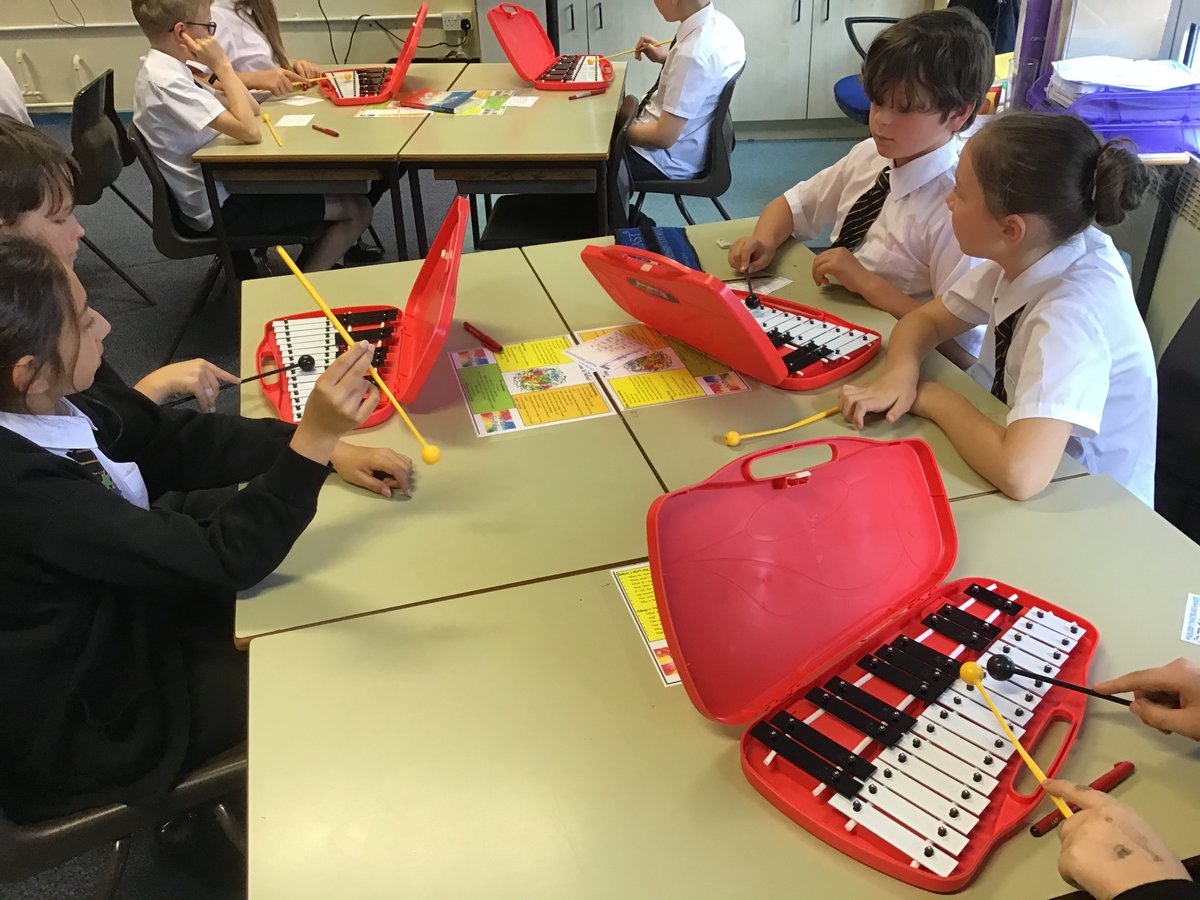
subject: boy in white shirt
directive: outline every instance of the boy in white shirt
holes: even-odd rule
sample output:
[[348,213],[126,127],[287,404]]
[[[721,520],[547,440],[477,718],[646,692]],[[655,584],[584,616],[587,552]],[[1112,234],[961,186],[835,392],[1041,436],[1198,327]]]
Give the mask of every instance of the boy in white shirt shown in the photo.
[[716,10],[709,0],[655,0],[655,5],[666,21],[680,23],[670,48],[656,47],[654,38],[642,35],[637,44],[636,58],[645,57],[663,66],[659,79],[643,101],[628,131],[629,149],[625,157],[634,180],[690,178],[705,168],[709,128],[723,87],[744,66],[746,56],[743,36],[731,20]]
[[[871,304],[898,318],[951,286],[979,261],[965,257],[957,244],[944,201],[952,187],[961,144],[956,134],[971,125],[994,77],[994,52],[990,35],[975,15],[957,8],[917,13],[887,28],[872,42],[863,66],[863,84],[871,103],[870,120],[871,138],[855,146],[841,161],[793,187],[763,210],[751,236],[737,240],[729,251],[730,266],[749,274],[766,268],[785,239],[811,240],[833,227],[834,247],[816,256],[811,274],[819,286],[833,278]],[[963,368],[978,355],[983,333],[975,330],[939,349]]]
[[21,90],[14,76],[4,60],[0,57],[0,115],[6,115],[28,125],[32,124]]
[[[262,141],[257,106],[213,35],[217,24],[210,20],[210,0],[132,0],[133,14],[152,45],[135,80],[133,122],[148,144],[188,223],[201,232],[212,227],[212,215],[199,166],[191,156],[220,133],[251,144]],[[338,263],[370,223],[372,208],[365,195],[293,195],[239,194],[231,196],[218,184],[218,193],[227,232],[232,235],[301,230],[326,223],[320,238],[302,254],[299,265],[307,271],[327,269]],[[192,60],[213,72],[224,90],[219,95],[197,80],[188,62]]]
[[[1147,332],[1136,308],[1130,277],[1110,238],[1093,225],[1117,225],[1140,201],[1151,180],[1147,169],[1121,141],[1102,143],[1084,122],[1072,116],[1012,113],[991,122],[968,142],[957,170],[957,185],[948,198],[954,231],[964,251],[986,260],[940,297],[906,315],[891,334],[884,374],[872,384],[843,387],[841,408],[848,422],[862,428],[866,414],[883,411],[890,423],[909,411],[939,424],[966,462],[1009,496],[1019,500],[1034,496],[1049,484],[1065,451],[1091,472],[1110,475],[1151,507],[1153,500],[1158,400],[1154,358]],[[933,346],[982,323],[988,326],[982,354],[971,374],[1010,408],[1005,424],[997,424],[962,395],[940,384],[920,381],[920,360]]]

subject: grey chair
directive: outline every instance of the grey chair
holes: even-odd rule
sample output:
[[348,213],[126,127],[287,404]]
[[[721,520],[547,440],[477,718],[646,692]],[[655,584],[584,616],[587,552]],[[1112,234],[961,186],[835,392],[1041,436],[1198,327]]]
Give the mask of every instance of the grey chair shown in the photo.
[[244,744],[214,758],[190,773],[158,804],[148,807],[135,807],[117,803],[34,824],[16,825],[0,814],[0,884],[14,883],[60,865],[76,857],[100,847],[109,847],[109,858],[96,892],[96,897],[108,900],[115,896],[129,853],[132,834],[140,829],[157,826],[187,812],[201,808],[209,808],[229,840],[244,853],[245,849],[244,829],[231,814],[223,800],[235,792],[244,790],[247,767],[246,748]]
[[[76,205],[91,206],[101,199],[105,190],[109,188],[149,226],[151,220],[115,184],[124,168],[135,160],[135,154],[113,105],[113,71],[109,69],[78,92],[73,101],[71,124],[72,153],[79,166],[79,177],[76,183]],[[89,238],[85,235],[81,241],[149,305],[157,305],[143,288]]]
[[[596,237],[595,195],[556,193],[552,194],[518,194],[501,196],[491,205],[484,230],[476,243],[479,250],[490,250]],[[628,226],[626,194],[623,185],[624,156],[628,129],[633,120],[637,104],[635,98],[626,96],[615,120],[611,142],[607,177],[609,220],[613,229]]]
[[629,218],[635,222],[638,218],[647,193],[671,194],[688,225],[696,224],[683,202],[683,197],[705,197],[711,200],[723,218],[729,220],[730,216],[718,199],[728,190],[732,180],[731,155],[736,144],[730,106],[737,81],[744,70],[744,66],[731,77],[722,90],[709,129],[706,163],[704,169],[694,177],[686,179],[656,179],[633,182],[633,191],[639,195]]
[[[200,232],[190,227],[185,221],[174,196],[162,175],[157,163],[136,126],[131,125],[128,132],[134,150],[151,184],[153,203],[153,240],[156,248],[167,258],[178,260],[209,256],[213,257],[199,290],[188,305],[187,312],[164,358],[164,365],[172,360],[188,328],[209,297],[223,268],[218,240],[212,232]],[[315,241],[322,232],[319,225],[308,231],[229,237],[230,250],[245,263],[248,272],[254,268],[248,251],[278,245],[307,245]],[[226,272],[226,280],[231,287],[237,283],[237,273]]]

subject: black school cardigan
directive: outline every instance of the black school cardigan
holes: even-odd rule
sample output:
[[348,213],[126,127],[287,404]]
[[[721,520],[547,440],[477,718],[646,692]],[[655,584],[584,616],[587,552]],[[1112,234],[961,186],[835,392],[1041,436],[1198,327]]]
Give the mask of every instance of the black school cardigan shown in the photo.
[[286,446],[294,428],[277,421],[160,409],[102,366],[93,388],[70,398],[96,424],[98,444],[111,459],[137,462],[152,499],[170,490],[196,490],[250,482],[204,522],[170,510],[137,508],[90,478],[78,464],[50,453],[7,429],[0,428],[0,767],[0,811],[16,822],[36,821],[111,802],[147,803],[161,797],[178,779],[189,735],[189,699],[175,619],[179,602],[221,589],[230,593],[254,586],[278,566],[316,511],[317,495],[329,469],[300,456]]

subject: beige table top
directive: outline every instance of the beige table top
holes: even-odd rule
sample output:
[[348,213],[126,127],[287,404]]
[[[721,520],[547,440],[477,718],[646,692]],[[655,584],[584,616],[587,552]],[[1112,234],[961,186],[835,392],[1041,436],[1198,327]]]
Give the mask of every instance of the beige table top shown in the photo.
[[[278,570],[238,602],[236,632],[239,638],[592,568],[646,554],[643,515],[661,489],[620,418],[615,415],[486,438],[476,438],[450,362],[444,354],[436,363],[423,391],[406,409],[428,441],[441,447],[442,461],[431,467],[419,463],[419,447],[397,416],[352,438],[359,444],[390,446],[418,461],[418,488],[413,501],[387,501],[331,477],[321,494],[318,514]],[[459,326],[465,319],[506,342],[563,334],[563,325],[518,250],[468,254],[462,260],[455,319],[446,344],[447,351],[480,345]],[[310,280],[331,306],[405,302],[420,262],[410,262],[314,274]],[[296,280],[290,276],[246,282],[242,305],[242,372],[254,371],[254,355],[267,320],[316,308]],[[252,384],[242,388],[242,410],[248,416],[275,415],[259,388]]]
[[[274,124],[284,115],[313,115],[312,123],[338,131],[337,138],[316,131],[309,126],[276,128],[283,145],[279,148],[264,125],[262,142],[255,145],[244,144],[224,135],[219,136],[195,154],[192,159],[201,163],[250,163],[255,164],[310,162],[359,162],[377,160],[395,160],[400,150],[428,117],[370,118],[355,118],[363,106],[335,106],[315,87],[306,92],[308,96],[321,98],[321,104],[294,106],[272,99],[262,104],[263,111],[270,113]],[[461,63],[414,63],[406,74],[403,86],[405,92],[427,89],[448,89],[466,66]]]
[[[722,436],[728,431],[749,432],[778,428],[836,405],[841,384],[868,381],[882,372],[884,353],[849,378],[814,392],[785,391],[753,381],[753,391],[631,410],[623,413],[663,482],[672,490],[698,482],[741,454],[802,440],[858,435],[879,439],[920,438],[932,446],[951,499],[995,491],[994,487],[965,462],[939,427],[912,415],[891,426],[878,417],[861,432],[855,432],[838,414],[795,431],[744,441],[737,449],[726,446]],[[612,244],[612,238],[596,239],[526,247],[523,251],[568,325],[577,331],[631,321],[588,272],[579,255],[586,244]],[[839,287],[817,289],[811,280],[811,251],[794,241],[781,250],[769,270],[794,282],[776,293],[782,298],[827,310],[846,320],[882,333],[886,342],[896,320]],[[753,219],[689,227],[689,235],[705,270],[719,278],[735,277],[716,239],[732,239],[751,232]],[[923,377],[954,387],[992,419],[1003,423],[1007,408],[962,371],[936,353],[923,364]],[[797,469],[797,461],[787,454],[763,468],[764,475]],[[1065,456],[1055,478],[1083,475],[1083,467]]]
[[535,91],[532,84],[521,79],[508,63],[469,64],[453,85],[456,90],[515,90],[539,97],[534,107],[508,109],[503,116],[481,117],[440,115],[431,117],[402,150],[400,159],[407,162],[550,162],[595,161],[607,159],[613,126],[622,95],[626,63],[616,63],[613,85],[606,93],[573,101],[568,100],[571,91]]
[[[682,688],[663,687],[610,575],[597,572],[262,638],[251,643],[249,826],[249,897],[335,897],[352,883],[355,897],[700,897],[769,896],[802,878],[804,896],[854,898],[930,896],[891,880],[839,854],[777,812],[744,778],[738,760],[739,729],[713,724],[696,713]],[[1197,649],[1178,641],[1183,601],[1200,573],[1200,550],[1108,478],[1089,477],[1060,482],[1024,505],[993,494],[955,504],[961,558],[950,578],[972,575],[1002,578],[1093,620],[1103,635],[1092,674],[1098,679]],[[1143,728],[1124,710],[1093,700],[1065,774],[1090,780],[1120,759],[1134,760],[1139,772],[1117,792],[1162,828],[1181,855],[1200,848],[1200,778],[1178,776],[1195,764],[1190,742]],[[968,897],[1049,897],[1068,890],[1056,877],[1057,840],[1018,833],[996,851]]]

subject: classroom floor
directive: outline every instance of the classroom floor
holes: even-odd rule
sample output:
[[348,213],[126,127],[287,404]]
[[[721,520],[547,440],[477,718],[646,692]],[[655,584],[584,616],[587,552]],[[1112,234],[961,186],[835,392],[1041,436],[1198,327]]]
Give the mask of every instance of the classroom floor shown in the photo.
[[[153,247],[150,230],[110,191],[97,205],[78,209],[79,220],[93,241],[160,303],[149,308],[86,247],[81,247],[76,268],[94,306],[113,322],[113,332],[106,340],[106,358],[131,383],[155,367],[183,316],[185,304],[202,279],[209,260],[172,261],[161,258]],[[202,830],[195,846],[173,854],[157,848],[150,832],[136,835],[118,898],[124,900],[170,897],[180,900],[232,900],[246,896],[241,867],[236,855],[208,830]],[[813,141],[740,142],[733,156],[734,184],[722,200],[733,218],[756,216],[765,204],[798,181],[833,163],[847,152],[853,141]],[[224,301],[211,303],[192,325],[177,358],[203,356],[235,373],[238,359],[237,311]],[[20,884],[3,886],[0,893],[7,900],[48,900],[52,898],[89,896],[107,856],[98,850]],[[430,235],[436,230],[454,196],[452,183],[436,182],[426,172],[422,185]],[[118,184],[143,210],[150,210],[149,186],[137,165],[126,169]],[[685,225],[671,197],[648,197],[643,210],[661,225]],[[395,259],[392,219],[384,197],[374,219],[390,261]],[[697,222],[716,221],[720,216],[707,200],[692,200],[687,204]],[[70,146],[69,126],[58,121],[38,124],[65,146]],[[236,391],[222,395],[222,408],[236,412]],[[412,216],[406,202],[405,214],[411,241]]]

